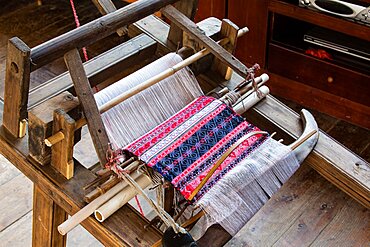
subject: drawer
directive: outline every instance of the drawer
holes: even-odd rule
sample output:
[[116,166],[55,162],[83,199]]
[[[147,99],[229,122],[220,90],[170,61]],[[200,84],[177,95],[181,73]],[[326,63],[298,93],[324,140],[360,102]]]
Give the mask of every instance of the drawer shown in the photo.
[[370,89],[370,76],[363,74],[335,65],[328,62],[311,57],[285,48],[272,43],[269,45],[268,60],[268,70],[279,75],[305,84],[310,86],[327,92],[365,105],[370,107],[370,101],[369,97]]

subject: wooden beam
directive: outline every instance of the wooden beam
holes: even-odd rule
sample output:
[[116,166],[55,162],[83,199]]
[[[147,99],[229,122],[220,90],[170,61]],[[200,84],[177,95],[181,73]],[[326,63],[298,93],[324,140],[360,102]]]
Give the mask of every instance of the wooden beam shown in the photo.
[[137,21],[159,10],[163,7],[169,4],[175,3],[178,0],[141,0],[128,5],[110,14],[103,16],[76,29],[70,31],[33,48],[31,53],[32,65],[32,71],[62,56],[69,51],[75,48],[81,48],[93,43],[115,32],[119,28],[121,27]]
[[102,165],[106,164],[106,152],[108,148],[109,139],[105,128],[103,123],[95,100],[93,94],[90,84],[85,72],[79,53],[77,49],[74,49],[69,52],[65,54],[65,60],[67,67],[70,72],[71,77],[79,100],[82,106],[85,118],[87,122],[90,134],[92,138],[97,154]]
[[54,111],[53,124],[53,133],[61,131],[63,134],[63,139],[51,147],[51,165],[67,179],[71,179],[73,177],[74,169],[73,153],[74,143],[74,134],[76,126],[75,120],[70,117],[63,109],[58,109]]
[[59,234],[57,230],[57,226],[66,220],[68,217],[67,213],[54,202],[38,185],[34,185],[33,204],[33,214],[32,237],[32,246],[35,247],[43,246],[58,247],[62,247],[66,246],[66,237]]
[[5,80],[3,124],[10,133],[16,138],[25,136],[26,130],[27,107],[30,79],[30,49],[23,41],[16,37],[13,38],[8,41],[6,68]]
[[[117,9],[114,4],[111,0],[92,0],[95,5],[98,9],[101,14],[104,15],[111,13],[117,10]],[[127,26],[125,26],[116,30],[116,31],[119,36],[124,36],[126,33],[127,35]]]
[[236,58],[221,46],[201,31],[194,22],[193,22],[175,8],[170,5],[162,9],[163,14],[177,25],[184,31],[185,31],[190,35],[197,41],[209,50],[216,57],[233,69],[237,73],[245,79],[248,75],[248,68]]
[[[84,63],[84,68],[92,86],[94,86],[108,79],[117,74],[124,76],[130,73],[133,67],[132,64],[140,64],[141,61],[145,61],[149,57],[154,56],[155,53],[156,43],[152,38],[144,34],[140,34],[130,40],[111,49],[100,55],[95,57]],[[28,108],[30,110],[47,100],[73,87],[73,82],[68,71],[30,90]]]

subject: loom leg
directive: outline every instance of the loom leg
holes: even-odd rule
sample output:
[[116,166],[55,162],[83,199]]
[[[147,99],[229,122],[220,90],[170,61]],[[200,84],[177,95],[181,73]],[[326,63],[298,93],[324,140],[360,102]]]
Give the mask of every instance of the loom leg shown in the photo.
[[43,246],[60,247],[66,247],[66,236],[62,236],[57,230],[57,226],[62,223],[66,220],[68,216],[66,212],[53,201],[45,192],[41,190],[39,186],[35,185],[34,184],[33,204],[33,215],[32,246],[35,247]]

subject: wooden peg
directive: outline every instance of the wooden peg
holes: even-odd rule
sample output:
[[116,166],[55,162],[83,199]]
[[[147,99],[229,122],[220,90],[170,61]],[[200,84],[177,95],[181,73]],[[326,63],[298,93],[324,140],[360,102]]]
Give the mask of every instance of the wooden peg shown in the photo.
[[4,127],[16,138],[20,138],[24,136],[26,132],[26,124],[25,120],[27,117],[27,109],[30,78],[30,52],[31,50],[23,41],[16,37],[10,39],[8,43],[5,80],[4,101],[3,123]]
[[[222,21],[220,35],[221,33],[221,38],[229,38],[229,42],[223,48],[232,54],[234,54],[236,48],[238,33],[239,27],[229,20],[227,19],[223,19]],[[214,71],[218,72],[221,76],[227,80],[231,80],[230,79],[232,75],[232,70],[219,59],[215,58],[213,62],[212,69]]]
[[52,146],[51,161],[51,165],[58,171],[68,179],[73,178],[74,166],[73,158],[74,136],[76,121],[70,117],[65,111],[61,109],[54,110],[53,129],[53,133],[62,132],[65,138]]

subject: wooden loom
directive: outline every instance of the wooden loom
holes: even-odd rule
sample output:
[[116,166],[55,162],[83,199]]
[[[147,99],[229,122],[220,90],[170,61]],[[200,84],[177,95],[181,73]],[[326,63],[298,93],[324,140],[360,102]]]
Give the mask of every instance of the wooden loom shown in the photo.
[[[46,176],[65,188],[65,192],[58,191],[55,186],[40,178],[42,187],[34,190],[45,191],[58,203],[55,207],[61,206],[67,213],[72,214],[81,204],[76,195],[72,195],[73,199],[66,199],[62,194],[68,194],[76,184],[81,187],[91,180],[92,174],[85,171],[77,164],[73,162],[73,145],[79,138],[79,132],[74,130],[81,128],[80,113],[76,107],[82,103],[91,133],[100,158],[104,163],[105,155],[105,148],[108,142],[104,127],[98,117],[96,108],[91,107],[92,94],[84,95],[78,91],[92,92],[86,76],[83,72],[83,66],[75,49],[86,45],[113,32],[118,28],[137,20],[175,1],[142,1],[111,15],[103,17],[81,28],[32,49],[28,48],[21,40],[14,38],[9,43],[7,66],[5,99],[3,125],[9,133],[3,132],[1,152],[20,167],[22,171],[26,172],[26,166],[31,177]],[[359,166],[366,164],[339,146],[337,150],[339,156],[333,155],[324,147],[336,145],[329,137],[322,135],[324,139],[314,153],[310,157],[308,162],[326,177],[369,208],[369,188],[365,181],[357,174],[352,174],[348,164]],[[66,91],[38,106],[37,92],[28,92],[30,72],[65,53],[71,76],[74,82],[79,101]],[[288,133],[297,135],[297,127],[293,124],[296,120],[296,116],[284,112],[284,107],[269,96],[264,102],[252,110],[255,117],[262,116],[269,119],[278,111],[290,120],[287,127],[283,119],[273,119],[272,122],[283,129],[291,128]],[[199,50],[199,43],[214,52],[217,57],[227,61],[237,71],[243,74],[242,69],[229,60],[231,56],[220,50],[195,28],[191,24],[182,26],[195,40],[187,36],[185,43],[191,43],[194,50]],[[31,168],[26,165],[28,161],[20,159],[16,150],[26,153],[28,152],[22,144],[27,142],[26,138],[13,139],[24,136],[27,116],[29,123],[28,129],[30,162],[37,161]],[[85,64],[85,69],[90,77],[99,73],[98,67],[104,67],[100,62],[93,61]],[[57,134],[56,139],[60,141],[53,145],[51,151],[44,145],[44,141],[52,132]],[[145,221],[134,212],[129,221],[124,223],[121,227],[129,227],[137,220],[139,228]],[[165,9],[175,24],[187,23],[178,16],[173,8]],[[144,241],[150,244],[158,236],[156,230],[152,228],[147,235],[139,237]],[[158,40],[158,54],[168,50],[167,40]],[[123,240],[126,244],[135,245],[137,233],[133,232]],[[38,166],[51,163],[55,169],[71,180],[67,182],[47,166]],[[145,52],[154,53],[153,45],[155,41],[148,39],[146,35],[147,40]],[[116,63],[109,67],[113,70],[128,61],[118,57]],[[115,240],[120,241],[119,237],[109,236],[113,239],[101,239],[106,243]],[[224,21],[224,30],[229,28],[235,32],[229,22]],[[58,89],[50,93],[50,98],[64,90]],[[175,36],[176,28],[172,26],[169,37]],[[92,226],[95,222],[89,219],[86,224]],[[62,75],[56,82],[69,77]],[[54,210],[52,214],[58,214],[63,219],[63,215]],[[152,37],[161,37],[161,35],[150,33]],[[144,38],[135,38],[139,42],[143,42]],[[179,40],[172,39],[172,43],[177,44]],[[46,107],[50,109],[47,113],[43,112]],[[72,178],[74,169],[76,169],[75,177]],[[133,27],[131,31],[137,31],[137,27]],[[321,168],[323,163],[328,169]],[[219,70],[225,72],[225,66]],[[53,117],[49,114],[55,110]],[[132,209],[126,208],[127,213]],[[67,85],[71,81],[67,78]]]

